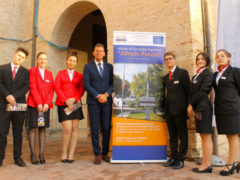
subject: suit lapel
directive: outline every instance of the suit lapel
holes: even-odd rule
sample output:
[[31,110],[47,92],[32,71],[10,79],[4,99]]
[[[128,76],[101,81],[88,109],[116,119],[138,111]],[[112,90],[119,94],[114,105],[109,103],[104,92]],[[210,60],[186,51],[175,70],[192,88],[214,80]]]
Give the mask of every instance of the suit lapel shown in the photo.
[[[100,79],[103,77],[101,77],[96,64],[94,59],[92,62],[92,64],[94,68],[94,70],[97,74]],[[103,76],[104,74],[104,69],[103,71]]]
[[7,72],[10,80],[13,81],[12,74],[12,72],[11,63],[10,63],[7,68]]
[[68,72],[68,70],[66,68],[64,71],[64,75],[65,75],[69,82],[71,82],[70,79]]
[[175,79],[177,78],[178,74],[178,68],[177,65],[172,75],[171,80],[169,84],[169,86],[173,84]]
[[[198,76],[198,77],[194,80],[198,82],[199,81],[200,81],[203,76],[208,70],[207,68],[203,70]],[[195,75],[192,80],[194,79],[196,75]]]
[[21,76],[23,68],[22,66],[19,66],[19,68],[17,72],[14,80],[12,81],[17,81]]
[[[42,77],[38,66],[36,66],[37,77],[38,75],[39,77],[43,82],[44,80]],[[44,79],[46,76],[46,71],[44,71]]]
[[226,70],[225,70],[220,78],[219,77],[218,85],[220,85],[223,80],[223,79],[227,79],[228,76],[231,71],[232,67],[229,65]]

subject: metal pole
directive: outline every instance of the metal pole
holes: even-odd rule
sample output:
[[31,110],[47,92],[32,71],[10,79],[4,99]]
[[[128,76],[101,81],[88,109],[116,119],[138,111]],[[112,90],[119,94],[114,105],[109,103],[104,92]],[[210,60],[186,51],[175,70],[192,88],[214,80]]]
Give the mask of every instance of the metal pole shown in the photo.
[[34,67],[35,66],[36,50],[36,27],[37,29],[36,25],[37,21],[36,23],[37,19],[35,18],[37,17],[36,13],[37,13],[36,9],[37,5],[37,0],[34,0],[34,8],[33,21],[33,25],[32,40],[32,54],[31,67]]

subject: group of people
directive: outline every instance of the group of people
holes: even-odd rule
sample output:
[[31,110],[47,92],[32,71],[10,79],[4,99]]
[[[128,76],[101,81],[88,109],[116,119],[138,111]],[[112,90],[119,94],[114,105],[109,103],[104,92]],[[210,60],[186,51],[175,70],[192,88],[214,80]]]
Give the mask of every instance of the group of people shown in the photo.
[[[230,65],[231,54],[228,51],[221,49],[216,52],[216,61],[218,65],[218,70],[214,74],[209,70],[210,60],[207,54],[202,52],[197,55],[196,60],[197,71],[190,82],[190,79],[187,71],[176,66],[176,56],[171,52],[165,53],[164,58],[165,64],[169,71],[165,78],[164,84],[165,88],[165,95],[166,99],[165,104],[167,125],[170,138],[170,157],[167,162],[162,165],[166,167],[171,167],[174,169],[180,169],[184,167],[184,160],[188,147],[188,139],[187,120],[189,118],[195,118],[196,132],[199,133],[202,141],[202,162],[200,166],[192,169],[193,172],[198,173],[212,173],[211,159],[213,150],[212,133],[213,110],[215,114],[218,134],[224,134],[227,136],[229,148],[228,159],[225,167],[220,171],[220,175],[227,176],[236,172],[238,173],[240,169],[240,163],[238,160],[239,143],[238,136],[240,133],[240,69]],[[214,103],[210,101],[209,95],[215,95]],[[214,92],[210,90],[214,88]]]
[[[88,92],[87,99],[90,120],[91,132],[93,151],[95,155],[94,164],[101,164],[101,160],[109,162],[110,159],[108,155],[111,123],[112,105],[112,100],[111,96],[113,89],[113,69],[112,65],[103,61],[105,54],[104,45],[99,43],[94,46],[93,55],[95,60],[85,65],[83,75],[75,70],[78,60],[77,52],[73,52],[67,57],[66,64],[66,69],[59,71],[54,81],[52,73],[46,69],[48,60],[47,53],[43,52],[38,52],[36,60],[37,66],[33,67],[28,70],[21,65],[26,59],[29,53],[27,49],[20,47],[15,51],[13,58],[11,62],[0,66],[0,135],[0,167],[5,156],[5,151],[7,143],[7,136],[9,132],[10,122],[12,122],[13,142],[13,156],[15,164],[22,167],[26,167],[26,163],[21,159],[22,149],[22,136],[24,120],[26,120],[25,124],[28,130],[28,139],[31,153],[30,158],[32,164],[37,165],[46,163],[44,155],[44,151],[46,136],[45,128],[49,127],[50,109],[54,107],[52,103],[54,92],[58,95],[55,104],[58,108],[58,120],[62,125],[62,146],[61,163],[74,163],[74,154],[77,143],[79,120],[84,119],[81,104],[81,99],[85,90]],[[99,144],[99,126],[101,124],[103,135],[102,150]],[[39,149],[39,156],[37,156],[36,149],[36,137],[38,129]],[[29,92],[27,100],[25,96]],[[23,107],[27,104],[27,107]]]
[[[25,118],[28,130],[28,137],[31,154],[30,158],[32,164],[42,164],[46,163],[44,152],[46,135],[45,128],[49,127],[50,110],[53,106],[52,100],[55,91],[57,95],[56,104],[58,107],[58,117],[63,129],[62,134],[62,147],[61,162],[66,163],[70,163],[74,162],[74,153],[77,142],[79,120],[84,118],[81,106],[81,99],[86,89],[87,93],[87,100],[90,122],[92,143],[93,151],[95,156],[94,163],[100,165],[102,160],[109,162],[110,158],[108,157],[111,124],[112,106],[113,76],[113,66],[103,61],[105,54],[104,46],[99,43],[94,46],[93,54],[94,60],[85,65],[83,75],[79,73],[75,70],[78,60],[78,55],[74,52],[67,57],[66,64],[66,69],[59,71],[54,81],[52,73],[46,69],[48,60],[46,52],[39,52],[36,59],[37,66],[30,69],[29,71],[21,65],[25,60],[28,55],[28,51],[21,47],[16,50],[10,64],[0,65],[0,167],[5,156],[5,150],[7,143],[7,136],[9,132],[10,122],[12,122],[13,142],[13,157],[16,164],[23,167],[27,166],[21,157],[22,149],[22,133]],[[215,91],[214,112],[216,116],[217,129],[219,134],[226,134],[229,145],[229,154],[226,167],[220,171],[221,175],[226,176],[240,171],[240,163],[238,160],[238,134],[240,134],[240,69],[230,66],[230,60],[231,54],[222,48],[216,52],[216,61],[218,65],[218,71],[213,74],[208,68],[210,60],[207,54],[203,53],[199,53],[196,57],[197,72],[193,77],[191,82],[187,71],[176,66],[176,56],[171,52],[165,53],[164,58],[165,65],[169,69],[169,73],[165,77],[164,82],[166,102],[165,100],[166,118],[170,139],[170,157],[163,166],[175,169],[180,169],[184,167],[184,160],[188,147],[188,137],[187,118],[195,118],[196,130],[200,134],[202,141],[202,151],[203,157],[202,164],[197,168],[193,168],[192,171],[198,173],[212,173],[211,158],[213,150],[212,136],[212,126],[213,106],[209,99],[210,92],[213,86]],[[27,102],[27,112],[20,110],[16,111],[5,108],[9,105],[13,107]],[[99,130],[100,124],[103,135],[102,149],[99,144]],[[39,155],[37,158],[36,147],[36,133],[38,129],[39,147]],[[29,91],[27,101],[25,95]]]

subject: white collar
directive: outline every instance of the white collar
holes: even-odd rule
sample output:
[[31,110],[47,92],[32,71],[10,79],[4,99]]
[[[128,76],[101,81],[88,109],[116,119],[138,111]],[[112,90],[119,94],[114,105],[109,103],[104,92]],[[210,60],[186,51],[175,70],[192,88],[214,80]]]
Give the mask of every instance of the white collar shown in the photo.
[[13,70],[15,66],[17,66],[17,70],[20,66],[20,65],[14,65],[11,61],[11,66],[12,70]]
[[98,65],[100,63],[101,65],[102,67],[103,65],[103,60],[100,62],[97,61],[94,59],[96,65]]
[[176,65],[168,72],[170,72],[171,71],[173,74],[176,68]]
[[73,70],[69,70],[67,67],[67,71],[72,74],[74,73],[74,68]]

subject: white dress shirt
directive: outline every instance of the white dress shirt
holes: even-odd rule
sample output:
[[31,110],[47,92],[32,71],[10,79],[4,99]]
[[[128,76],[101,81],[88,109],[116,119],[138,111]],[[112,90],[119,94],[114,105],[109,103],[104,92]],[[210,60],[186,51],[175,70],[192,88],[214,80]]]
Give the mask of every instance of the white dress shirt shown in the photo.
[[74,70],[71,70],[67,69],[70,80],[71,81],[72,81],[74,73]]
[[16,70],[16,74],[18,70],[20,66],[21,65],[15,65],[12,63],[11,62],[11,67],[13,73],[13,71],[15,66],[17,67]]
[[44,80],[44,75],[45,69],[43,69],[40,67],[39,66],[39,71],[43,80]]

